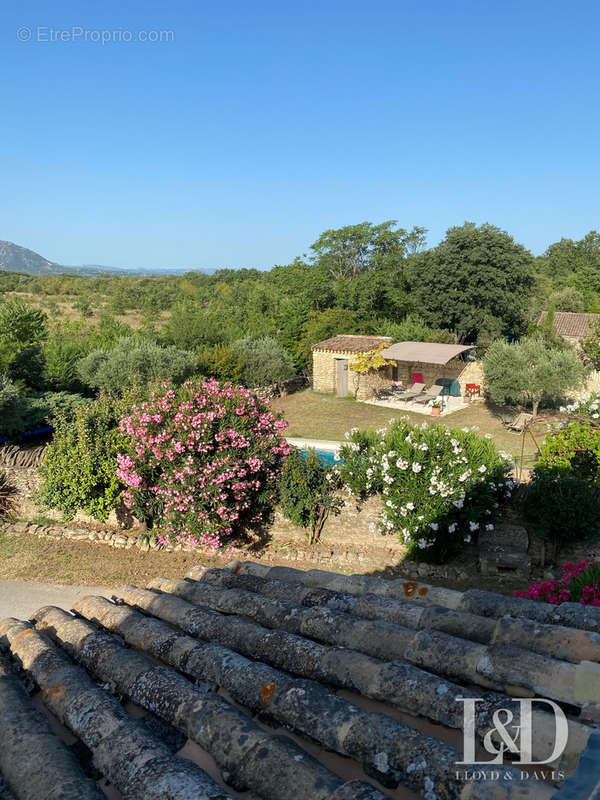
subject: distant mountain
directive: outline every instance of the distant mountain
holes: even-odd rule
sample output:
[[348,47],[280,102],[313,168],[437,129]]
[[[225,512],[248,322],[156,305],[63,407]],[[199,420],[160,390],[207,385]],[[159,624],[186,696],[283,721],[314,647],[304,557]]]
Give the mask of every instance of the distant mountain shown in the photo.
[[8,241],[0,241],[0,270],[33,274],[41,274],[54,275],[67,273],[85,276],[92,276],[106,273],[118,275],[146,275],[169,274],[182,274],[193,271],[209,274],[215,272],[217,268],[178,268],[174,267],[160,268],[134,268],[114,267],[98,265],[66,266],[48,260],[31,250]]
[[0,268],[9,271],[25,272],[39,274],[51,274],[62,271],[59,265],[46,259],[33,251],[8,241],[4,241],[0,240]]

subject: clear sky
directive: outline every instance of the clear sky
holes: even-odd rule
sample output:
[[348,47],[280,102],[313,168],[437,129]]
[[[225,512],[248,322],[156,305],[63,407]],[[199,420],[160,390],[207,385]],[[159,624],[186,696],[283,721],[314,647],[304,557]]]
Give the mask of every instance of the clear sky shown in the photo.
[[[447,227],[467,220],[496,223],[538,254],[562,236],[577,238],[599,226],[600,80],[598,35],[600,6],[596,0],[472,0],[317,0],[233,0],[229,2],[128,0],[98,2],[5,0],[0,9],[1,112],[0,119],[0,237],[26,246],[59,263],[149,267],[271,266],[300,256],[324,229],[360,222],[397,219],[402,226],[423,225],[429,229],[429,245],[438,242]],[[122,41],[129,33],[171,31],[163,42]],[[94,42],[104,31],[115,31],[109,43]]]

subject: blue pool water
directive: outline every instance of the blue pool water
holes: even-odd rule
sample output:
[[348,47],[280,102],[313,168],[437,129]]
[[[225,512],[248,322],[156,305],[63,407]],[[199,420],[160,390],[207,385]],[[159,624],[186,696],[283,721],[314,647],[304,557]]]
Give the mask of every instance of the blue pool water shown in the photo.
[[[315,451],[319,458],[321,462],[324,466],[332,466],[337,463],[340,463],[340,459],[336,460],[335,455],[335,451],[316,448],[315,447]],[[305,457],[308,449],[301,449],[300,453]]]

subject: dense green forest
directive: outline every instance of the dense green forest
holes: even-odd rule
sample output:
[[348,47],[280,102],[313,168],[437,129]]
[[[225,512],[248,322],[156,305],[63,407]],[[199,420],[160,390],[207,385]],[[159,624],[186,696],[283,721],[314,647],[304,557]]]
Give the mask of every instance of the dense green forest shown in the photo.
[[[309,255],[270,270],[228,269],[209,274],[191,272],[181,276],[123,277],[118,276],[36,275],[0,272],[0,286],[5,314],[0,323],[0,372],[31,389],[92,393],[99,385],[97,358],[107,373],[107,354],[121,341],[120,360],[136,360],[134,340],[145,347],[172,348],[184,362],[192,353],[194,362],[184,364],[186,370],[252,383],[251,378],[266,360],[273,365],[275,377],[309,368],[311,344],[337,333],[378,333],[401,339],[457,341],[486,345],[497,338],[522,335],[535,323],[542,309],[600,312],[600,234],[592,231],[579,241],[560,239],[537,258],[497,226],[468,223],[449,229],[439,246],[425,249],[425,228],[401,229],[394,220],[375,225],[368,222],[324,232],[310,248]],[[8,329],[24,322],[15,322],[15,298],[42,313],[28,322],[28,334]]]

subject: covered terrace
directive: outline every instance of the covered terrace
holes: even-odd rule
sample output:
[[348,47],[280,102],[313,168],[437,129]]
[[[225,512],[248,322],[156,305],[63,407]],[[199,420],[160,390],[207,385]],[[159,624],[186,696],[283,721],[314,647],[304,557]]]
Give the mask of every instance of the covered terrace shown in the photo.
[[461,345],[438,343],[405,341],[392,344],[381,351],[380,355],[394,364],[388,372],[389,380],[382,381],[380,386],[374,388],[373,397],[366,402],[424,413],[432,413],[432,408],[439,407],[441,414],[448,413],[462,407],[474,390],[468,391],[467,386],[480,386],[480,381],[473,381],[473,361],[465,360],[465,355],[474,349],[474,345]]

